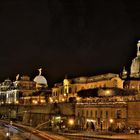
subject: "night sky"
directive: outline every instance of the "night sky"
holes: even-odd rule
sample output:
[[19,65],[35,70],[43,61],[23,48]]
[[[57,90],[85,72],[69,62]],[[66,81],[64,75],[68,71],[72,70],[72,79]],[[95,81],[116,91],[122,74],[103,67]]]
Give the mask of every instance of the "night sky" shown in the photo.
[[38,73],[37,69],[41,67],[43,68],[43,74],[48,81],[48,84],[51,85],[56,82],[62,81],[66,73],[69,78],[80,76],[90,76],[109,72],[116,73],[120,73],[124,65],[128,68],[131,63],[132,58],[136,57],[136,46],[137,42],[140,38],[140,2],[137,0],[130,1],[126,0],[52,0],[13,0],[1,0],[0,3],[0,80],[2,81],[8,77],[14,80],[15,76],[18,74],[31,76],[32,78],[39,74]]

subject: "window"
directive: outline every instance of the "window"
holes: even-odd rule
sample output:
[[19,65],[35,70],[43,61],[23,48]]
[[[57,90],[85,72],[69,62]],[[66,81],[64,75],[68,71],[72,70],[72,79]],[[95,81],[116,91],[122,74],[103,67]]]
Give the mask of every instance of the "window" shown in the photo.
[[80,112],[78,112],[78,118],[80,116]]
[[117,110],[116,115],[117,119],[121,118],[121,110]]
[[97,118],[97,109],[95,112],[95,118]]
[[103,112],[101,110],[100,112],[100,118],[102,118],[102,116]]
[[69,89],[69,93],[72,93],[72,90],[70,86]]
[[91,109],[90,115],[92,118],[93,113]]
[[86,112],[86,116],[88,117],[88,109]]
[[106,118],[108,118],[108,111],[106,111]]
[[82,110],[82,116],[84,116],[84,110]]

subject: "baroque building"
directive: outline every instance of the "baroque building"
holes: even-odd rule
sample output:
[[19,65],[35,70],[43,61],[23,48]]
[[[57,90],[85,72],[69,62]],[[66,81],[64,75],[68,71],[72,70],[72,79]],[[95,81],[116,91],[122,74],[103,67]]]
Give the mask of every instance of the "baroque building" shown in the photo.
[[12,81],[10,79],[6,79],[5,81],[0,84],[0,104],[5,104],[18,103],[19,99],[19,95],[16,91]]
[[33,81],[29,79],[31,78],[30,77],[26,75],[20,76],[19,73],[16,77],[16,80],[12,82],[11,80],[7,79],[3,82],[0,85],[0,104],[39,104],[45,104],[48,99],[51,95],[51,91],[48,87],[47,81],[45,77],[41,75],[42,73],[42,69],[39,69],[39,75],[36,76]]
[[65,78],[63,81],[64,82],[54,84],[54,87],[52,89],[52,97],[51,101],[54,102],[62,102],[67,101],[72,97],[77,97],[77,92],[81,90],[87,89],[102,88],[110,88],[112,87],[123,88],[123,81],[119,76],[118,74],[110,73],[105,73],[107,74],[103,74],[89,77],[78,77],[70,79]]
[[126,69],[124,67],[122,74],[122,79],[124,79],[124,86],[123,84],[124,88],[123,86],[124,89],[135,90],[139,92],[140,92],[140,41],[138,41],[137,46],[137,55],[132,61],[130,69],[130,75],[128,75],[128,73]]

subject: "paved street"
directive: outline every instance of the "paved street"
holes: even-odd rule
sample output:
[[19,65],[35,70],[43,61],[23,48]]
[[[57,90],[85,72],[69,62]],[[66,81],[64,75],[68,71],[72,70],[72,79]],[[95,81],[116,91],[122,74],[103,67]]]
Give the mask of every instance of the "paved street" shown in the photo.
[[114,140],[112,139],[119,140],[138,140],[140,139],[140,135],[136,134],[123,134],[125,133],[121,134],[120,133],[116,134],[118,133],[106,134],[97,133],[93,132],[83,131],[84,132],[70,133],[58,133],[70,139],[75,140],[79,139],[84,140],[89,140],[94,139],[94,140],[99,139],[103,139]]
[[0,132],[0,140],[7,140],[6,133],[9,132],[10,134],[10,140],[26,140],[27,138],[31,140],[42,140],[44,139],[36,136],[32,133],[26,132],[16,127],[9,125],[2,125],[1,123]]

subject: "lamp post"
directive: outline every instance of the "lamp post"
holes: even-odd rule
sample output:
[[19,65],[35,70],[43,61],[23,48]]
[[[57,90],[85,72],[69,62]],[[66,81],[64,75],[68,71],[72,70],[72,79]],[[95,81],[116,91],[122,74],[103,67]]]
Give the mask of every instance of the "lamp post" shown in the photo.
[[114,121],[113,119],[108,120],[110,121],[110,126],[112,131],[112,125]]
[[68,123],[70,127],[71,129],[74,124],[74,119],[70,119],[69,118]]

